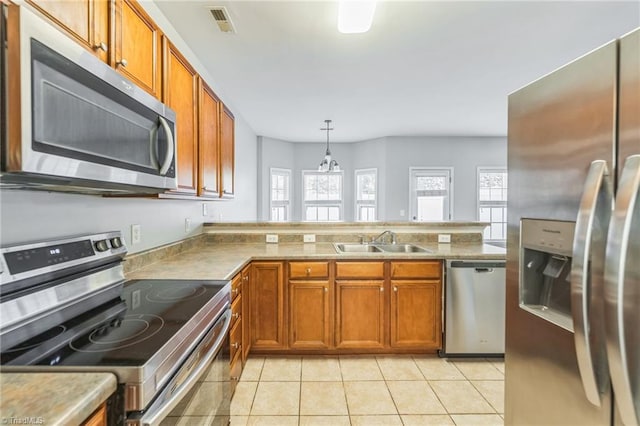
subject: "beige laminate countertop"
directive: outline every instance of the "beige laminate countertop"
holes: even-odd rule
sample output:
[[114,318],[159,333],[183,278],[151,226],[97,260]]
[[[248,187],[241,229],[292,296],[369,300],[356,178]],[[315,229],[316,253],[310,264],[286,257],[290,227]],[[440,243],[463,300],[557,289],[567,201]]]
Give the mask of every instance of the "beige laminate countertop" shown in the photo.
[[79,425],[84,421],[112,394],[116,391],[117,381],[115,375],[108,373],[66,373],[0,373],[0,423],[7,424]]
[[127,274],[127,279],[155,278],[160,279],[230,279],[252,260],[337,259],[349,260],[354,259],[457,259],[505,260],[505,249],[490,245],[478,243],[438,244],[421,243],[420,246],[430,250],[430,253],[361,253],[337,254],[332,243],[297,243],[275,244],[253,243],[218,243],[206,245],[184,252],[179,255],[157,262]]

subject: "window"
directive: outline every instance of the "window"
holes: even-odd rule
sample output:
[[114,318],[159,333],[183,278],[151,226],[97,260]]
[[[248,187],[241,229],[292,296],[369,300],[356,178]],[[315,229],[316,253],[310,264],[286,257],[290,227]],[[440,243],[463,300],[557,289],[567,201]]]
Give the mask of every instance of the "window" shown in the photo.
[[270,220],[277,222],[285,222],[290,220],[290,187],[291,170],[284,169],[270,168]]
[[341,221],[343,216],[343,172],[331,172],[303,171],[303,214],[302,216],[304,221],[324,221],[328,222],[335,221]]
[[410,168],[410,209],[412,220],[420,222],[425,221],[441,221],[450,220],[452,216],[451,195],[451,184],[453,172],[451,168]]
[[375,221],[377,216],[377,169],[362,169],[355,171],[355,191],[356,197],[355,216],[355,220],[366,222]]
[[503,168],[478,168],[478,220],[491,223],[484,231],[484,240],[506,240],[507,204],[507,171]]

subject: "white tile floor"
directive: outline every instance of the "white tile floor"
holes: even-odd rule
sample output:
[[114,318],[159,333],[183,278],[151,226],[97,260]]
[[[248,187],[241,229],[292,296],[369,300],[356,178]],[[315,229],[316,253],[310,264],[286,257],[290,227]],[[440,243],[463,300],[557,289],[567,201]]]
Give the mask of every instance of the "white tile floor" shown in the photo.
[[351,425],[503,425],[504,397],[504,366],[502,360],[488,359],[442,359],[435,356],[362,356],[318,357],[254,357],[248,360],[231,404],[231,426],[276,425],[280,426]]

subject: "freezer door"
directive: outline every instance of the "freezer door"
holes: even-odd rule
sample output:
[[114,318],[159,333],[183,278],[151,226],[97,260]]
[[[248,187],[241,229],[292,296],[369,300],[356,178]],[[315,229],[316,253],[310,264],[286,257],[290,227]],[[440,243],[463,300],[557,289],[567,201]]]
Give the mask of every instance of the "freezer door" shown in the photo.
[[[521,265],[520,234],[521,220],[526,218],[575,222],[578,216],[581,200],[591,165],[596,160],[604,161],[609,171],[615,170],[614,152],[616,128],[617,62],[618,45],[614,41],[509,95],[508,152],[509,177],[508,212],[505,378],[505,425],[609,425],[611,417],[611,387],[604,386],[599,397],[600,407],[589,402],[580,376],[573,332],[543,319],[519,307],[519,271],[527,265]],[[590,240],[591,250],[597,252],[604,245],[606,236],[595,232]],[[604,348],[603,336],[594,336],[588,348]],[[590,274],[604,275],[597,262],[591,265]],[[553,229],[548,229],[546,243],[555,244]],[[584,329],[590,339],[596,327]],[[594,366],[597,371],[606,370],[606,366]]]

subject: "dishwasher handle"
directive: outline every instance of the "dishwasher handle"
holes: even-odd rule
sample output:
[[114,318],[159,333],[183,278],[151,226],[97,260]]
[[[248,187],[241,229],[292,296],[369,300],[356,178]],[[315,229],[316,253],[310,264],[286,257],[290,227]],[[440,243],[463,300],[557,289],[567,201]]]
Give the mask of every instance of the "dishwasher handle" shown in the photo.
[[468,261],[450,261],[449,266],[452,268],[472,268],[476,270],[476,272],[490,272],[495,268],[505,268],[505,262],[501,261],[490,262]]

